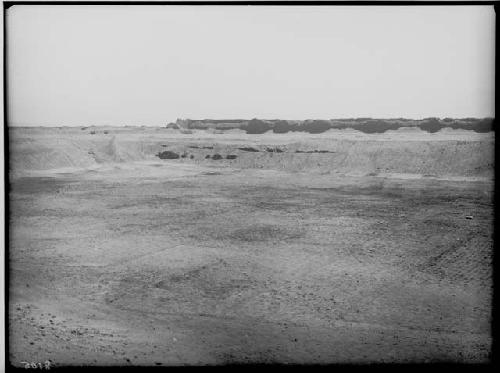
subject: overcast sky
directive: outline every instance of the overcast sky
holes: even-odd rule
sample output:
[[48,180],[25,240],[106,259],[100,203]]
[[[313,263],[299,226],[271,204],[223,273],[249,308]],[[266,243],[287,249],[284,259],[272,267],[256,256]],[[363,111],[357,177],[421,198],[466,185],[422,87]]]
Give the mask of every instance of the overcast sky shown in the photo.
[[15,5],[7,11],[9,116],[11,125],[163,125],[178,118],[240,118],[323,119],[349,117],[479,117],[494,116],[494,44],[495,14],[492,6],[373,7],[169,6],[49,6]]

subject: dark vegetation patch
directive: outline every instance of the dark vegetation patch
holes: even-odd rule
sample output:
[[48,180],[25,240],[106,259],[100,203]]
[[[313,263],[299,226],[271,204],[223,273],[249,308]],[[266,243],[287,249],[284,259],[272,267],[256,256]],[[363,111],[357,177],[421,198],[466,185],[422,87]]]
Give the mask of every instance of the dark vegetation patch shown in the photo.
[[312,120],[314,121],[307,122],[301,126],[299,126],[298,130],[301,131],[301,130],[312,134],[317,134],[325,132],[331,128],[332,128],[331,124],[329,121],[323,120]]
[[165,151],[157,154],[157,156],[161,159],[177,159],[180,157],[179,154],[176,153],[172,151]]
[[96,135],[96,131],[90,131],[90,134],[94,135],[95,133]]
[[235,155],[228,155],[227,154],[226,159],[235,159],[238,157]]
[[165,144],[160,145],[163,147],[167,147],[167,145]]
[[476,132],[485,133],[496,130],[495,129],[494,123],[494,120],[483,119],[483,120],[479,122],[474,125],[473,130]]
[[110,132],[105,130],[105,131],[102,133],[107,134]]
[[398,123],[393,123],[387,122],[383,120],[370,120],[357,127],[353,128],[368,134],[379,133],[383,133],[389,130],[396,130],[403,126]]
[[186,158],[187,157],[187,153],[183,153],[181,156],[181,158]]
[[210,159],[211,157],[211,155],[207,155],[206,154],[205,159]]
[[241,147],[237,149],[248,152],[259,152],[259,150],[255,148],[251,147]]
[[289,123],[288,121],[284,120],[279,120],[274,123],[274,124],[272,129],[274,133],[286,133],[291,131],[295,131],[297,129],[297,125],[294,123]]
[[215,153],[212,157],[213,160],[219,160],[223,158],[221,155],[216,153],[216,155]]
[[485,132],[494,131],[494,118],[475,119],[473,118],[468,118],[461,120],[457,120],[450,118],[445,118],[441,120],[438,118],[426,118],[420,121],[413,121],[413,124],[404,123],[406,122],[398,119],[398,122],[379,119],[372,119],[357,123],[349,123],[335,124],[334,128],[342,129],[351,128],[368,134],[375,133],[382,133],[388,130],[396,130],[402,127],[409,126],[419,128],[424,131],[431,133],[437,132],[444,128],[471,130],[478,132]]
[[[436,119],[433,118],[425,121],[417,126],[419,127],[419,128],[430,133],[434,133],[439,131],[442,127],[440,122]],[[447,126],[452,127],[452,123]]]
[[192,153],[190,156],[190,159],[194,159],[194,155]]
[[344,122],[324,120],[308,120],[298,123],[290,122],[283,120],[273,121],[264,121],[256,119],[253,119],[240,128],[251,134],[261,134],[271,130],[275,133],[286,133],[292,131],[297,131],[306,132],[312,134],[319,134],[327,131],[330,129],[340,129],[351,128],[359,130],[366,133],[381,133],[391,129],[396,129],[404,125],[401,124],[384,120],[369,119],[357,120],[349,122]]
[[258,119],[252,119],[245,125],[247,126],[243,126],[240,128],[244,130],[249,134],[262,134],[270,130],[271,128],[271,124]]
[[456,122],[451,122],[444,125],[435,119],[426,120],[418,126],[423,130],[425,130],[431,133],[435,133],[441,129],[447,127],[453,129],[457,129],[472,130],[479,133],[484,133],[494,131],[494,120],[485,119],[477,120],[470,123]]
[[[368,134],[383,133],[389,130],[396,130],[399,128],[408,126],[421,129],[430,133],[434,133],[444,128],[471,130],[478,132],[485,132],[494,131],[494,118],[471,118],[455,119],[447,117],[443,119],[435,118],[426,118],[422,120],[413,120],[401,118],[389,119],[358,118],[344,119],[320,120],[291,121],[283,120],[266,120],[254,119],[247,121],[230,121],[239,128],[245,131],[249,134],[262,134],[268,131],[272,131],[275,133],[286,133],[292,131],[297,131],[315,134],[322,133],[331,129],[354,129]],[[222,129],[228,129],[233,127],[225,127]]]

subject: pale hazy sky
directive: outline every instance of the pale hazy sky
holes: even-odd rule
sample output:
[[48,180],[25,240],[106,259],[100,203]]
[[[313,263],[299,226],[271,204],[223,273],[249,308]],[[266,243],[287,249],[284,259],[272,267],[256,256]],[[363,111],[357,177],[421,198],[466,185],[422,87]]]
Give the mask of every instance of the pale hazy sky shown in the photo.
[[11,125],[163,125],[178,118],[272,118],[292,119],[356,117],[479,117],[494,116],[494,44],[495,14],[492,6],[370,7],[173,6],[31,6],[15,5],[7,11],[9,120]]

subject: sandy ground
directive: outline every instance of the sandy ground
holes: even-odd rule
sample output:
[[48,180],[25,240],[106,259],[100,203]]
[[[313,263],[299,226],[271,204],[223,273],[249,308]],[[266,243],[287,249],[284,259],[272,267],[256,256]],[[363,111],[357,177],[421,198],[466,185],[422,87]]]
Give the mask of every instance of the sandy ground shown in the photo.
[[[35,171],[49,171],[64,170],[70,172],[110,168],[113,163],[121,164],[158,161],[157,155],[164,151],[172,151],[182,157],[179,162],[204,166],[213,165],[212,155],[219,155],[225,160],[217,162],[221,166],[237,169],[262,169],[295,172],[308,172],[315,171],[343,175],[397,175],[422,176],[438,178],[492,178],[494,167],[494,133],[477,133],[470,131],[445,129],[433,134],[419,130],[409,129],[370,135],[351,130],[332,130],[316,135],[300,133],[249,135],[240,130],[232,130],[222,134],[215,134],[204,131],[196,131],[192,134],[183,134],[177,131],[160,128],[14,128],[9,131],[10,177],[30,176]],[[235,157],[230,161],[225,161],[227,156]]]
[[493,180],[486,178],[459,178],[388,174],[356,176],[331,172],[292,172],[280,170],[231,167],[229,163],[150,159],[136,162],[103,163],[92,167],[74,167],[18,173],[11,180],[10,215],[9,359],[12,364],[22,366],[21,361],[52,361],[57,365],[183,365],[243,363],[433,362],[485,362],[491,358],[491,266],[493,223]]

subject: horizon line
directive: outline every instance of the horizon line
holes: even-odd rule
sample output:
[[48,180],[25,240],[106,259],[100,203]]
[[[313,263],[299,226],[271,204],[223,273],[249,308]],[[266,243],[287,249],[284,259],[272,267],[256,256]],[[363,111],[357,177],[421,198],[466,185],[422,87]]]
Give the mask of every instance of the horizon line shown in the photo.
[[98,124],[96,125],[80,124],[48,125],[44,124],[23,124],[17,123],[15,124],[7,123],[7,127],[46,127],[50,128],[69,127],[150,127],[160,127],[168,125],[170,123],[174,123],[178,120],[205,121],[209,121],[214,120],[219,121],[223,120],[226,121],[248,121],[252,120],[273,121],[279,120],[288,121],[296,121],[303,122],[312,120],[313,121],[319,121],[323,120],[327,121],[344,120],[358,120],[362,119],[369,120],[396,120],[419,121],[433,119],[442,120],[446,119],[459,120],[481,120],[490,119],[494,120],[496,116],[474,117],[452,117],[448,116],[442,117],[434,117],[430,117],[420,118],[421,119],[402,117],[354,117],[332,118],[326,119],[322,118],[296,119],[285,119],[275,118],[271,119],[259,118],[256,117],[248,119],[242,118],[224,118],[220,119],[214,118],[204,118],[200,119],[184,118],[178,118],[174,121],[165,121],[164,124]]

